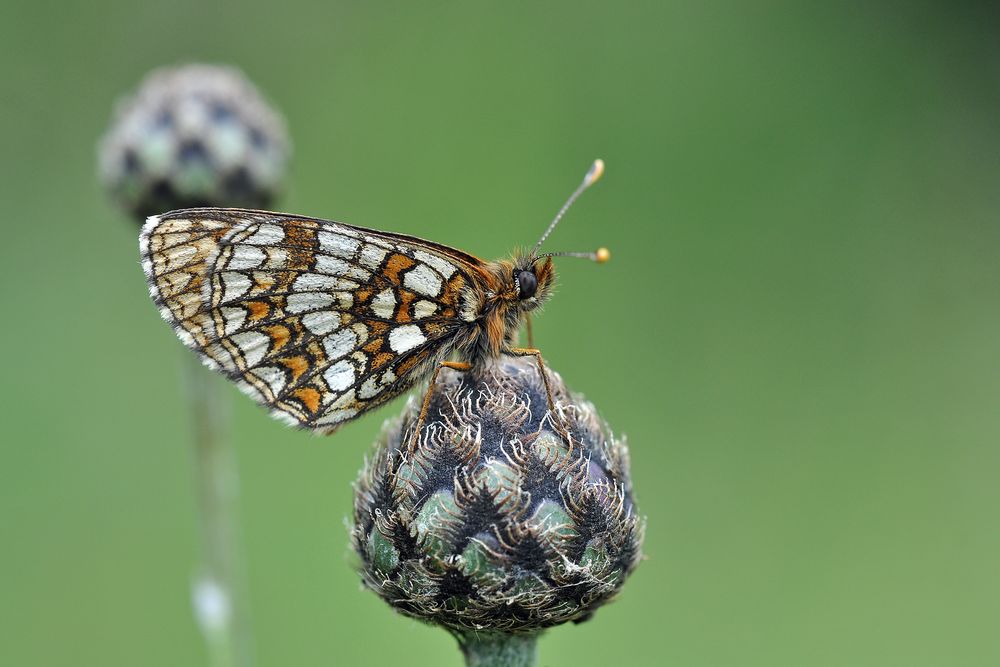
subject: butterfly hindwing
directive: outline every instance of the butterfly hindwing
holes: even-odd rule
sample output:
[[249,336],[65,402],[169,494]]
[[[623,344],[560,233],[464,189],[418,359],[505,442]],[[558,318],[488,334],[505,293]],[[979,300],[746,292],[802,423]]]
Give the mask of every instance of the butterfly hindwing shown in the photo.
[[151,289],[178,335],[278,417],[304,427],[327,431],[402,392],[451,350],[451,341],[465,323],[460,317],[464,288],[476,279],[478,267],[460,253],[447,254],[434,244],[316,219],[254,211],[194,209],[151,218],[143,233],[143,254]]
[[151,218],[146,224],[140,237],[140,252],[150,294],[163,316],[174,328],[179,338],[188,346],[199,349],[207,345],[210,326],[203,300],[205,290],[206,264],[217,251],[221,238],[233,228],[233,221],[220,218],[190,218],[172,219],[166,216]]

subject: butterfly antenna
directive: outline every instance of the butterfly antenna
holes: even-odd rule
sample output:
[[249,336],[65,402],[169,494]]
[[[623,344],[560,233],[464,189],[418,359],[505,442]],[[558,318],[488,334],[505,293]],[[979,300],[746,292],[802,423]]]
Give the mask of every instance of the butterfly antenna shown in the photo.
[[[586,174],[582,182],[571,195],[558,212],[532,250],[531,256],[537,256],[537,251],[554,229],[566,212],[579,196],[589,187],[599,180],[603,174],[604,170],[604,162],[600,159],[596,159]],[[560,253],[556,254],[545,255],[547,256],[589,256],[589,254],[583,253]],[[595,256],[595,261],[603,261],[598,259]],[[600,251],[591,254],[597,255]]]
[[599,263],[606,263],[610,258],[610,251],[606,248],[602,247],[593,252],[563,252],[545,253],[539,256],[538,259],[550,257],[575,257],[587,259]]

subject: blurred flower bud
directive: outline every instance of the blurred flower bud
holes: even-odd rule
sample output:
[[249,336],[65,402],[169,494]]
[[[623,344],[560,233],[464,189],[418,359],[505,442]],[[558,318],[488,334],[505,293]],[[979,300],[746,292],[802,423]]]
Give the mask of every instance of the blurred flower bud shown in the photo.
[[467,372],[443,368],[430,392],[427,415],[414,442],[413,433],[423,399],[411,399],[400,418],[388,422],[356,485],[353,544],[361,559],[364,583],[401,613],[444,626],[462,639],[473,633],[532,633],[563,622],[584,620],[618,591],[639,560],[644,522],[637,514],[630,481],[627,446],[612,435],[589,402],[570,392],[556,373],[547,373],[556,410],[550,411],[537,362],[531,357],[506,357],[486,367]]
[[136,94],[119,102],[112,125],[99,144],[100,179],[118,204],[141,221],[148,215],[191,206],[234,206],[267,208],[280,189],[291,147],[282,117],[266,103],[252,83],[236,68],[198,64],[154,70],[143,80]]

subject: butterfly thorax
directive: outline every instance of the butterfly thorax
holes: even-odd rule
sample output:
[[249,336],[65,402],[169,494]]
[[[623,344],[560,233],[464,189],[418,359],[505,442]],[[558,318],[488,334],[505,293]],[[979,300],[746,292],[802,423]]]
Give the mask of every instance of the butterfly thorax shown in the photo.
[[467,286],[463,295],[464,311],[472,325],[468,336],[459,343],[459,354],[475,365],[480,360],[499,357],[505,350],[516,347],[519,331],[528,313],[542,305],[551,295],[555,274],[551,259],[537,261],[526,255],[516,255],[513,259],[486,263],[481,274],[482,282]]

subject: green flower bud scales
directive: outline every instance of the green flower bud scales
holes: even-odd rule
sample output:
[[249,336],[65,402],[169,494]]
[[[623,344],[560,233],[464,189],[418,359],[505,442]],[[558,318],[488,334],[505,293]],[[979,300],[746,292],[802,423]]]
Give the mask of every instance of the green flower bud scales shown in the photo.
[[443,626],[461,637],[470,632],[531,633],[568,621],[582,621],[615,595],[639,561],[644,522],[637,513],[629,475],[628,447],[614,437],[588,401],[568,391],[558,374],[548,373],[555,409],[551,411],[538,365],[532,357],[505,357],[486,367],[466,372],[443,368],[430,392],[429,408],[416,439],[413,435],[423,399],[411,399],[401,417],[387,424],[356,485],[353,544],[362,561],[363,582],[401,613]]

